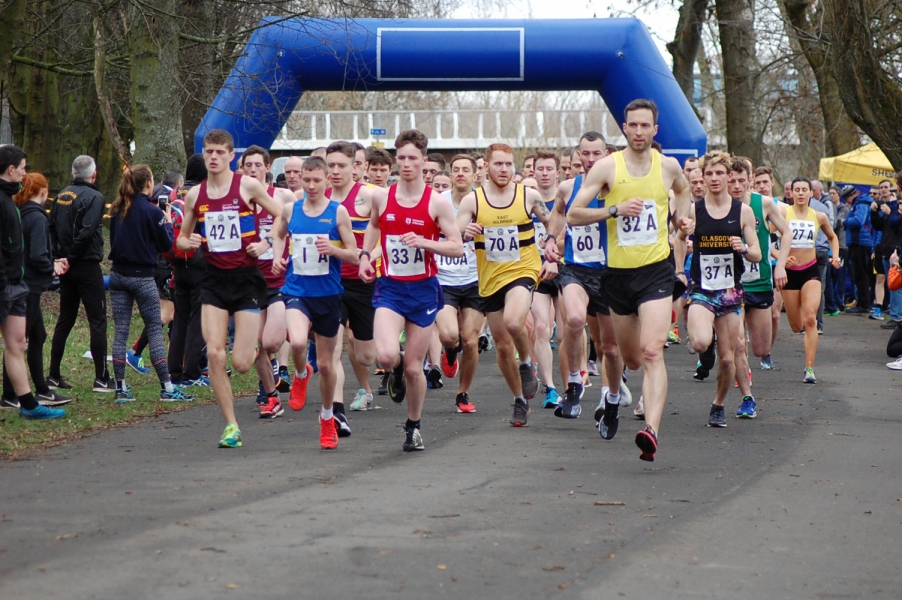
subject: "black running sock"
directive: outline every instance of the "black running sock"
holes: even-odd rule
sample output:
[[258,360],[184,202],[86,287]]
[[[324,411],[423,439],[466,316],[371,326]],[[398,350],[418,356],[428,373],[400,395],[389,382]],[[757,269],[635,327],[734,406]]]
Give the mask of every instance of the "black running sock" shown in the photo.
[[446,348],[444,349],[447,357],[447,362],[453,365],[458,355],[460,346],[452,349]]
[[286,366],[281,366],[280,364],[279,368],[279,372],[280,376],[284,375],[287,376],[289,372],[288,367]]
[[344,415],[345,413],[344,403],[340,402],[334,401],[332,409],[333,409],[333,413],[337,414],[341,414]]
[[405,425],[405,429],[409,430],[412,429],[420,429],[420,420],[414,421],[413,421],[408,418]]
[[18,397],[21,409],[29,410],[33,410],[39,406],[39,405],[34,396],[30,391],[27,394],[19,396]]

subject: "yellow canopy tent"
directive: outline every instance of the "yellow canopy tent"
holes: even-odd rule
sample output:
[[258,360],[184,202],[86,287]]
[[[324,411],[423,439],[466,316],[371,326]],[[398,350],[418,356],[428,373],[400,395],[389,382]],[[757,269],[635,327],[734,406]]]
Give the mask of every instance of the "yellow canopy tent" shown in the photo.
[[893,180],[895,172],[891,164],[877,145],[872,142],[860,148],[838,156],[820,159],[819,179],[825,181],[834,181],[853,184],[876,185],[882,180],[887,179]]

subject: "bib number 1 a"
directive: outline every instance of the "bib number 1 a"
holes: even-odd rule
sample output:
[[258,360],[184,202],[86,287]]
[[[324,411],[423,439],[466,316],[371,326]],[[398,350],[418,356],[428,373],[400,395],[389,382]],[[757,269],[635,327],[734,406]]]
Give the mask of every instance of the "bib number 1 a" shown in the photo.
[[320,253],[316,246],[317,235],[313,234],[291,234],[291,250],[293,274],[303,276],[320,276],[329,274],[329,257]]
[[633,246],[654,244],[658,241],[659,233],[659,225],[657,215],[657,203],[652,200],[645,200],[642,213],[638,216],[634,217],[622,216],[617,218],[618,242],[619,246]]

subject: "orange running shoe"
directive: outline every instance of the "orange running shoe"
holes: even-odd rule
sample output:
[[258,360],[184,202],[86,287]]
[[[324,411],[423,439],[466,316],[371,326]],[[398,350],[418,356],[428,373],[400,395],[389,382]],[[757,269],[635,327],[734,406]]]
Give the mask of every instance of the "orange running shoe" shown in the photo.
[[312,369],[309,363],[306,365],[307,373],[305,379],[299,379],[296,374],[293,379],[289,396],[289,405],[292,410],[299,411],[305,407],[307,396],[307,387],[312,375]]
[[454,363],[449,363],[448,358],[447,351],[443,349],[441,355],[441,367],[443,372],[446,377],[451,378],[455,377],[459,370],[459,365],[458,354],[455,352]]
[[320,444],[323,449],[333,449],[337,448],[338,442],[338,434],[336,428],[334,417],[327,420],[325,420],[320,417]]

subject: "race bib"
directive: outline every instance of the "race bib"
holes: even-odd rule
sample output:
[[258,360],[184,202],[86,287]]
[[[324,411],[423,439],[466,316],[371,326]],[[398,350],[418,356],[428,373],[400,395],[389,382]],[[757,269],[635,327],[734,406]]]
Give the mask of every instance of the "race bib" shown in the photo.
[[388,251],[388,276],[403,277],[421,275],[426,274],[425,251],[421,249],[412,248],[403,243],[400,235],[386,235],[386,248]]
[[815,223],[811,221],[791,220],[789,224],[792,236],[791,248],[807,249],[811,249],[815,248],[816,234],[816,228]]
[[571,240],[574,263],[592,263],[594,262],[605,263],[605,255],[601,237],[601,232],[598,222],[590,225],[571,227],[567,227]]
[[741,283],[749,283],[761,280],[760,263],[756,263],[750,262],[743,257],[744,269],[745,269],[741,277]]
[[469,262],[471,258],[467,242],[465,246],[463,255],[459,257],[449,257],[436,254],[437,266],[441,274],[453,277],[466,277],[469,273]]
[[486,256],[486,260],[490,262],[515,262],[520,260],[520,251],[518,227],[514,225],[512,226],[488,227],[484,228],[484,239]]
[[[258,257],[259,260],[270,261],[274,260],[274,251],[271,245],[265,252]],[[267,226],[260,225],[260,236],[261,240],[263,240],[270,235],[272,227],[271,225]]]
[[724,290],[733,288],[735,283],[733,258],[732,254],[728,254],[708,255],[700,254],[701,287],[705,290],[712,291]]
[[540,256],[544,258],[545,252],[544,246],[547,232],[546,228],[544,224],[538,221],[534,221],[535,238],[535,242],[538,247]]
[[619,246],[626,246],[649,245],[658,242],[659,226],[657,219],[657,203],[652,200],[645,200],[642,213],[636,217],[621,216],[617,218],[618,242]]
[[238,212],[208,212],[204,220],[207,248],[209,252],[217,253],[239,251],[242,247],[239,217]]
[[320,276],[329,274],[329,257],[321,254],[316,247],[317,234],[301,234],[291,234],[291,251],[293,270],[294,275],[309,276]]

